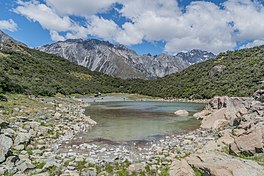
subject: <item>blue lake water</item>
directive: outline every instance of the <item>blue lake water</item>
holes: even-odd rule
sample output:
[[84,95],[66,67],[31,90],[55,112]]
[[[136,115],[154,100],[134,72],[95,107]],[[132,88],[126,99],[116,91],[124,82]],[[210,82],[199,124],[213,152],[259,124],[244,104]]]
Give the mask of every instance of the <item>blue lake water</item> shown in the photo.
[[[156,102],[134,101],[115,101],[111,102],[100,102],[92,104],[91,106],[87,108],[86,113],[88,115],[93,119],[99,123],[96,126],[86,133],[78,135],[82,137],[85,142],[90,142],[100,140],[109,140],[115,142],[123,142],[141,140],[150,140],[157,137],[166,135],[170,135],[184,132],[188,131],[193,130],[199,127],[200,123],[199,121],[192,117],[192,114],[203,109],[205,105],[197,103],[169,102]],[[185,109],[190,112],[190,116],[182,117],[178,117],[174,115],[175,110]]]

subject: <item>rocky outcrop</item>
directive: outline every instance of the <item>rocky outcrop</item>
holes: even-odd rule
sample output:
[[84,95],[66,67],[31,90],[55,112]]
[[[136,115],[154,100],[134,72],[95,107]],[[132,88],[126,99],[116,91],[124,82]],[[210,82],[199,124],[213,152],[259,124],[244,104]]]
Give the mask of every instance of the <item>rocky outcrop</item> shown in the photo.
[[211,69],[209,73],[208,72],[209,77],[213,77],[218,75],[222,73],[226,68],[226,66],[222,65],[219,65],[215,66]]
[[161,77],[177,72],[181,71],[186,68],[192,64],[200,62],[215,57],[213,53],[208,52],[199,50],[193,50],[189,52],[185,53],[181,53],[175,56],[165,54],[161,54],[153,56],[149,54],[139,55],[134,51],[129,49],[123,45],[115,45],[108,42],[92,39],[84,40],[79,39],[75,40],[67,40],[63,42],[58,42],[50,45],[46,45],[39,48],[38,49],[45,52],[63,57],[70,61],[78,64],[84,66],[93,71],[97,71],[108,74],[114,76],[124,78],[140,78],[149,79],[157,77]]
[[264,168],[255,162],[248,160],[246,160],[228,155],[220,152],[208,152],[210,153],[194,154],[193,154],[186,158],[187,162],[192,166],[199,169],[200,171],[204,173],[204,175],[221,176],[259,176],[264,175]]
[[253,99],[249,98],[227,97],[213,97],[215,98],[211,99],[206,108],[206,109],[199,113],[194,114],[195,118],[202,119],[201,128],[218,130],[219,129],[225,127],[227,124],[232,125],[238,125],[242,118],[242,116],[248,113],[250,108],[250,103],[251,103]]

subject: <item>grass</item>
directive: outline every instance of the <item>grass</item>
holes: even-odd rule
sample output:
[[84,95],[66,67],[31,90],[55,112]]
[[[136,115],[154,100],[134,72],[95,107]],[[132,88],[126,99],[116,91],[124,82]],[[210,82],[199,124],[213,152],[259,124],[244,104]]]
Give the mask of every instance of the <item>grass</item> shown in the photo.
[[195,168],[193,168],[195,175],[196,176],[204,176],[204,175],[199,169]]
[[87,164],[86,160],[83,159],[82,161],[78,161],[77,164],[76,170],[81,172],[84,168],[86,168],[85,164],[86,165]]

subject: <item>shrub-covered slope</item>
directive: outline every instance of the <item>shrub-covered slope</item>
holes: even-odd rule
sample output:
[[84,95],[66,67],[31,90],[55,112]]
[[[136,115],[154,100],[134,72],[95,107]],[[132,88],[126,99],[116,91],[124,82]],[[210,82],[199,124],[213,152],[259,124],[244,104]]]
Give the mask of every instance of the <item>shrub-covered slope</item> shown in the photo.
[[217,58],[200,63],[192,66],[179,73],[173,74],[160,79],[145,82],[141,81],[135,81],[131,88],[132,92],[136,92],[153,96],[168,97],[178,97],[209,98],[218,95],[241,96],[251,96],[257,89],[264,88],[264,46],[254,48],[237,51],[228,52],[219,54]]
[[84,67],[71,63],[63,58],[48,54],[21,46],[19,50],[14,50],[11,48],[0,50],[0,92],[10,92],[52,96],[57,93],[67,94],[71,94],[75,93],[84,94],[100,92],[119,92],[123,80],[99,73],[90,71]]

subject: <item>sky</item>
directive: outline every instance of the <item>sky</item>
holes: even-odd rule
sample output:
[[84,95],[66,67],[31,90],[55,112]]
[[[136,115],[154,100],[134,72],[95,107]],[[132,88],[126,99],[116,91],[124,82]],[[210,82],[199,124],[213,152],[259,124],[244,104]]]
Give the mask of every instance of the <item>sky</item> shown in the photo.
[[154,54],[164,53],[173,54],[183,51],[185,52],[194,49],[198,49],[210,51],[216,54],[229,50],[233,50],[247,48],[262,45],[264,44],[264,0],[155,0],[0,0],[0,29],[15,39],[24,43],[31,47],[36,47],[64,40],[80,38],[84,39],[93,38],[109,41],[115,44],[122,44],[134,50],[139,54],[145,54],[149,53]]

